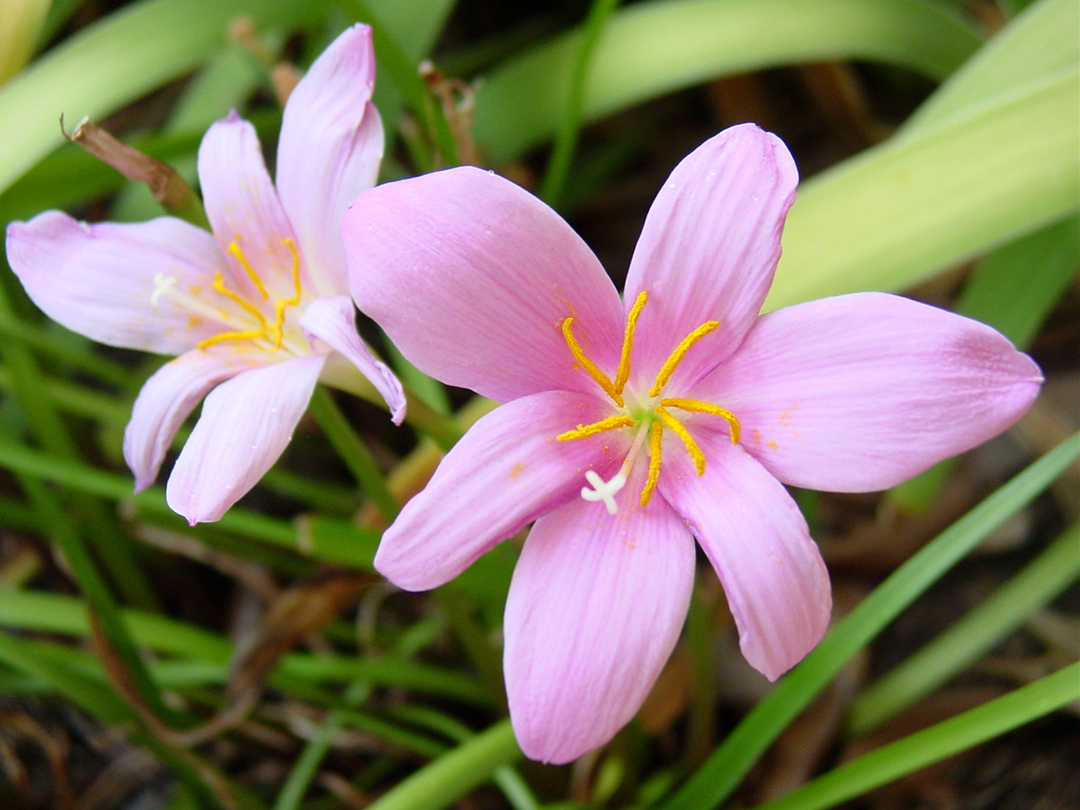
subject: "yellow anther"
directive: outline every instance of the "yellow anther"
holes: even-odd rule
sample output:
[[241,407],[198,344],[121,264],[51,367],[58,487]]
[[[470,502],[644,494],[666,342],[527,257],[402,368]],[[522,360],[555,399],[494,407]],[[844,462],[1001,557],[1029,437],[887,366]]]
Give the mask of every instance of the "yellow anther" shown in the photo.
[[694,462],[698,477],[705,472],[706,460],[704,454],[684,425],[676,419],[661,405],[657,405],[654,410],[658,418],[668,427],[679,436]]
[[565,441],[582,438],[621,427],[632,427],[635,423],[632,418],[624,414],[618,414],[588,425],[579,424],[576,429],[565,432],[555,437],[559,441]]
[[636,330],[636,322],[647,300],[647,292],[641,291],[627,317],[627,321],[617,374],[614,383],[615,390],[621,395],[629,378],[632,349]]
[[261,311],[241,296],[226,287],[222,273],[220,271],[215,274],[213,285],[213,289],[231,300],[251,315],[256,318],[262,328],[256,335],[266,334],[267,329],[267,322]]
[[247,260],[237,242],[233,239],[227,247],[227,253],[235,257],[257,289],[263,300],[268,299],[268,293],[261,279]]
[[197,344],[196,348],[201,349],[228,340],[236,340],[257,339],[265,335],[264,330],[249,330],[243,331],[226,332],[213,336],[202,341]]
[[741,433],[741,426],[734,413],[711,403],[689,399],[670,398],[672,399],[662,399],[659,404],[663,406],[672,407],[691,412],[704,413],[717,416],[727,421],[730,431],[730,436],[732,444],[738,443]]
[[562,321],[561,326],[562,332],[568,346],[575,359],[581,366],[601,387],[620,408],[625,404],[621,393],[607,376],[587,357],[572,332],[573,317],[568,317]]
[[647,506],[656,487],[660,473],[661,454],[663,427],[663,422],[657,421],[652,424],[650,436],[650,458],[647,479],[641,494],[640,503],[642,507]]
[[668,381],[676,368],[690,348],[703,337],[719,328],[721,322],[715,321],[707,321],[699,326],[681,341],[665,362],[657,376],[655,384],[648,394],[652,397],[658,396],[662,388]]
[[292,255],[293,264],[292,269],[292,276],[294,287],[294,296],[287,299],[278,299],[274,305],[275,314],[274,335],[274,350],[280,348],[283,338],[283,328],[285,317],[285,309],[298,303],[302,294],[300,275],[300,258],[292,238],[284,238],[281,243],[289,249]]

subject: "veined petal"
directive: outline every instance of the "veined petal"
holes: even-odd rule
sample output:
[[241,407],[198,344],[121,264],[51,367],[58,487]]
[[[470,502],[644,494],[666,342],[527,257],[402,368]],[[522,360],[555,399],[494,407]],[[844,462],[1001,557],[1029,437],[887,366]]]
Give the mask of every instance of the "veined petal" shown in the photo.
[[[203,138],[198,155],[198,170],[206,212],[222,251],[227,255],[232,274],[227,277],[230,287],[253,302],[263,301],[262,291],[252,278],[253,272],[270,296],[287,299],[294,295],[293,266],[298,257],[301,261],[301,280],[306,290],[311,284],[294,232],[265,166],[259,142],[253,126],[232,112],[229,116],[213,124]],[[288,240],[297,252],[295,257]]]
[[519,187],[497,175],[471,167],[462,167],[382,185],[362,194],[344,216],[343,233],[353,296],[362,312],[375,319],[407,357],[424,372],[448,384],[466,387],[500,402],[551,389],[601,393],[599,386],[578,367],[560,328],[564,319],[574,317],[573,333],[588,357],[611,376],[615,374],[622,342],[623,320],[619,296],[588,247],[554,211]]
[[703,338],[686,356],[672,378],[675,387],[695,381],[733,352],[752,325],[769,290],[780,253],[780,236],[786,214],[795,197],[798,173],[790,153],[777,137],[748,123],[724,130],[697,148],[675,168],[650,208],[627,275],[625,301],[629,307],[643,290],[650,296],[638,323],[640,337],[634,351],[634,366],[639,383],[650,380],[680,341],[703,322],[720,321],[720,328]]
[[726,437],[714,436],[699,440],[709,460],[703,475],[698,476],[687,454],[671,453],[663,466],[658,488],[664,499],[686,520],[720,578],[740,635],[740,646],[749,663],[773,681],[799,661],[819,642],[827,627],[831,610],[831,596],[828,573],[800,510],[783,486],[739,446],[731,446]]
[[215,388],[205,399],[201,415],[174,467],[167,484],[166,495],[169,506],[192,524],[217,520],[241,497],[249,491],[276,461],[290,440],[297,424],[304,413],[327,355],[311,355],[243,372]]
[[251,367],[251,353],[192,350],[161,367],[144,385],[134,403],[131,418],[125,430],[123,451],[125,459],[135,476],[135,492],[140,491],[153,483],[167,451],[179,427],[206,393],[223,381]]
[[383,151],[383,128],[375,107],[370,102],[376,70],[369,26],[356,24],[341,34],[319,57],[293,91],[285,107],[277,156],[276,184],[283,205],[294,228],[312,277],[314,294],[320,296],[342,294],[349,290],[340,233],[341,218],[352,199],[375,184]]
[[937,308],[883,293],[862,293],[818,300],[763,315],[737,354],[694,388],[690,396],[721,404],[735,413],[741,423],[743,446],[780,480],[797,486],[834,491],[869,491],[890,488],[941,460],[974,447],[1006,429],[1025,412],[1039,391],[1042,376],[1036,364],[991,327]]
[[653,498],[645,509],[638,504],[644,471],[641,464],[617,498],[621,509],[611,517],[602,505],[576,498],[535,522],[515,569],[506,606],[504,667],[512,722],[519,745],[530,758],[557,764],[568,762],[605,743],[636,714],[677,641],[687,611],[694,577],[694,547],[688,528],[661,498]]
[[12,222],[7,229],[7,254],[9,263],[33,301],[52,319],[103,344],[167,354],[180,354],[221,329],[221,325],[203,318],[168,295],[170,288],[188,293],[210,285],[216,271],[226,267],[212,235],[181,220],[166,217],[139,224],[103,223],[88,225],[57,211],[47,211],[26,223]]
[[610,407],[592,396],[555,391],[530,395],[501,406],[478,421],[445,457],[426,488],[410,500],[383,537],[374,561],[376,569],[401,588],[414,591],[432,589],[454,578],[485,552],[549,510],[580,495],[586,470],[594,469],[605,478],[615,471],[629,443],[615,431],[569,441],[558,441],[554,437],[583,423],[588,424],[610,415]]
[[391,370],[373,355],[371,351],[358,334],[355,327],[355,310],[352,300],[346,295],[317,298],[306,309],[298,323],[309,338],[319,338],[346,357],[372,384],[388,404],[394,424],[400,424],[404,418],[406,405],[405,395],[400,382]]

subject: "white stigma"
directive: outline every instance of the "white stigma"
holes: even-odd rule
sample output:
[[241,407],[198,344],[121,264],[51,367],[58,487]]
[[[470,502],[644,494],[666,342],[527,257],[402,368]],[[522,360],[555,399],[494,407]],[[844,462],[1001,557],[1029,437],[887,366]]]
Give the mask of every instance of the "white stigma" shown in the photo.
[[163,273],[159,272],[154,276],[153,281],[155,286],[150,296],[150,302],[152,306],[156,308],[158,304],[159,298],[177,284],[177,278],[174,276],[167,276]]
[[610,515],[616,515],[618,507],[614,499],[614,495],[623,488],[627,481],[626,476],[620,472],[606,483],[594,470],[586,470],[585,475],[586,479],[592,488],[583,487],[581,491],[581,497],[587,501],[593,502],[602,501]]

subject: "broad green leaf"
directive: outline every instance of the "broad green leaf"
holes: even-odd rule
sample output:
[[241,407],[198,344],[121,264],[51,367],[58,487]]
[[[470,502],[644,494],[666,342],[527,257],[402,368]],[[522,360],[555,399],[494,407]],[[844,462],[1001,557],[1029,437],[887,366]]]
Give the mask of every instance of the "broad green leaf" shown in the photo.
[[976,103],[982,102],[1006,91],[1018,89],[1029,82],[1074,65],[1080,60],[1080,5],[1073,0],[1043,0],[1029,8],[1000,32],[958,71],[925,103],[905,123],[902,132],[906,133],[936,124]]
[[312,0],[277,0],[271,4],[260,0],[142,0],[105,17],[44,54],[0,90],[0,131],[4,138],[4,148],[0,153],[0,191],[5,189],[24,172],[63,142],[57,119],[62,115],[72,123],[85,115],[97,120],[166,82],[194,69],[224,42],[228,23],[240,15],[248,15],[260,26],[297,26],[313,16]]
[[[613,14],[599,38],[591,62],[581,107],[583,121],[590,121],[663,94],[716,77],[797,62],[858,58],[900,65],[942,80],[977,49],[981,40],[969,27],[936,3],[912,0],[656,0],[631,5]],[[560,36],[508,62],[486,76],[476,95],[475,137],[494,161],[509,161],[553,135],[566,108],[583,33],[580,28]]]
[[985,322],[1001,332],[1020,348],[1028,346],[1062,293],[1074,279],[1080,259],[1080,218],[1074,216],[1031,234],[995,250],[983,260],[970,276],[957,302],[956,309],[961,314]]
[[4,8],[0,13],[0,86],[29,60],[42,32],[50,6],[50,0],[5,0]]
[[370,10],[378,15],[380,21],[407,57],[416,63],[427,56],[445,26],[456,0],[366,0],[366,4]]
[[1074,212],[1080,199],[1080,84],[1076,67],[1039,78],[976,107],[966,115],[953,115],[939,126],[922,128],[904,138],[894,138],[806,181],[790,213],[784,235],[784,252],[765,309],[773,309],[811,299],[862,290],[901,290],[949,265],[995,247]]

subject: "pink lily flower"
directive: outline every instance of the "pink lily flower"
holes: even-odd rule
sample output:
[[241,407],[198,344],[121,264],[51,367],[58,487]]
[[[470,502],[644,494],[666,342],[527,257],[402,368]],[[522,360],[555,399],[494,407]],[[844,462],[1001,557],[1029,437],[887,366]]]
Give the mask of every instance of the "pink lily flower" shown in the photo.
[[504,666],[512,722],[523,751],[534,759],[563,764],[608,741],[639,709],[676,642],[688,608],[695,567],[695,537],[722,581],[747,661],[774,680],[818,643],[830,618],[829,576],[804,519],[783,484],[834,491],[883,490],[1004,430],[1028,408],[1042,383],[1038,366],[988,326],[901,297],[868,292],[820,300],[758,316],[780,254],[780,232],[798,182],[795,164],[781,141],[749,124],[727,129],[698,148],[675,169],[652,205],[629,269],[624,303],[588,247],[555,212],[509,181],[474,168],[460,168],[380,186],[359,198],[344,216],[343,233],[354,298],[420,370],[504,403],[474,425],[384,535],[374,565],[407,591],[429,589],[449,581],[489,549],[535,520],[514,572],[506,609]]
[[368,381],[386,401],[397,424],[404,417],[405,397],[397,379],[356,334],[339,223],[350,200],[375,184],[383,149],[383,129],[371,97],[375,70],[370,28],[359,24],[344,32],[316,61],[292,93],[285,108],[278,149],[276,187],[267,172],[254,128],[234,112],[208,129],[198,153],[198,173],[213,234],[170,216],[138,224],[82,223],[59,211],[47,211],[27,223],[12,222],[7,231],[7,258],[32,299],[51,319],[104,344],[179,356],[150,377],[137,398],[125,435],[124,456],[135,477],[137,492],[153,483],[178,428],[205,395],[202,414],[175,465],[167,485],[167,503],[191,523],[217,520],[262,477],[284,451],[319,379],[363,394]]

